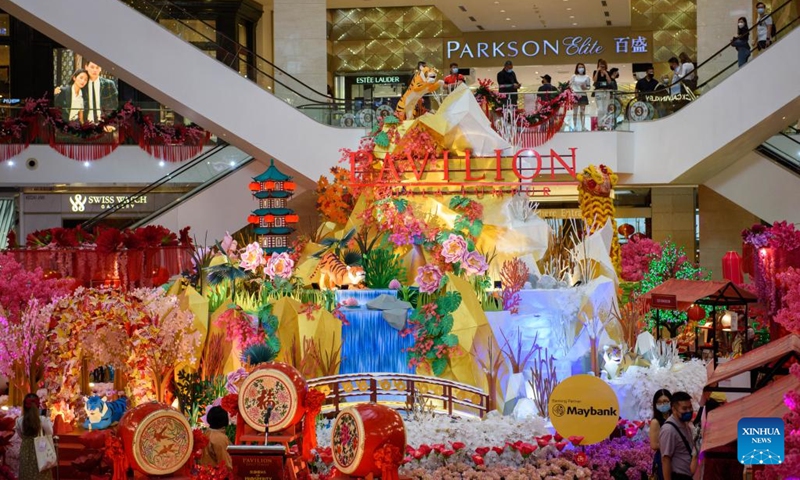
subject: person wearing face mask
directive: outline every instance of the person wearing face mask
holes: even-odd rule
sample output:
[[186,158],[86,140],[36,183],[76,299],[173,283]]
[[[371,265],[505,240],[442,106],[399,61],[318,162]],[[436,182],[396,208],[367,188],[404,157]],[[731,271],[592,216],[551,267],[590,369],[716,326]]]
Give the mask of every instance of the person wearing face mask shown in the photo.
[[654,68],[651,66],[647,69],[645,77],[638,80],[635,86],[635,90],[638,95],[639,100],[645,101],[645,95],[642,94],[653,92],[656,91],[659,85],[659,81],[654,78]]
[[741,68],[748,60],[750,56],[750,46],[748,41],[749,31],[748,23],[746,17],[739,17],[737,27],[737,35],[733,37],[730,45],[737,49],[738,59],[738,67]]
[[694,439],[692,428],[693,409],[691,397],[687,392],[676,392],[671,398],[671,415],[662,425],[659,435],[659,446],[661,453],[662,470],[664,480],[691,480],[697,467],[697,456],[694,444]]
[[607,118],[609,114],[609,108],[611,97],[610,93],[612,80],[608,68],[607,62],[601,58],[597,64],[597,70],[593,72],[592,80],[595,91],[594,95],[596,99],[597,115],[597,124],[599,129],[605,129],[607,124]]
[[459,68],[457,63],[450,63],[450,74],[444,78],[444,83],[447,87],[449,91],[452,91],[458,84],[462,83],[466,83],[465,78],[462,74],[459,73]]
[[757,40],[757,46],[759,51],[766,49],[772,42],[772,32],[774,23],[772,17],[766,13],[766,5],[762,2],[758,2],[756,6],[757,15],[758,15],[756,28]]
[[513,105],[517,105],[517,92],[521,86],[517,79],[515,72],[513,70],[513,62],[509,60],[505,62],[503,70],[497,73],[497,81],[499,88],[499,92],[507,95],[507,102]]
[[662,466],[661,461],[661,454],[659,446],[659,435],[663,425],[670,416],[672,395],[667,389],[660,389],[654,394],[653,401],[653,417],[650,423],[649,436],[651,450],[655,451],[653,460],[652,473],[657,480],[663,480]]
[[588,97],[586,93],[591,87],[591,79],[586,73],[586,69],[583,63],[576,64],[575,73],[571,78],[569,84],[576,98],[576,103],[573,109],[573,131],[579,131],[583,130],[585,122],[585,108],[588,103]]
[[546,74],[541,77],[542,81],[542,85],[538,89],[538,102],[548,103],[553,101],[558,95],[558,89],[550,83],[552,80],[550,75]]

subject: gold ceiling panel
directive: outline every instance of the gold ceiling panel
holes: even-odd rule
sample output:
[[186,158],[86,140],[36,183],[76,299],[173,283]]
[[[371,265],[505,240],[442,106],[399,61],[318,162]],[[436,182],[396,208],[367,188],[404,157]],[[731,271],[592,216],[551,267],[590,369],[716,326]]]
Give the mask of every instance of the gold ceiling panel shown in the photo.
[[443,56],[443,39],[460,35],[460,31],[437,8],[429,6],[377,8],[331,10],[331,39],[333,43],[333,54],[337,59],[334,71],[341,72],[370,71],[413,70],[420,59],[438,66]]
[[692,59],[696,58],[697,42],[696,27],[697,29],[696,0],[631,0],[632,28],[642,30],[651,30],[653,34],[653,42],[655,47],[653,59],[655,63],[666,62],[670,57],[675,56],[682,52],[686,52]]

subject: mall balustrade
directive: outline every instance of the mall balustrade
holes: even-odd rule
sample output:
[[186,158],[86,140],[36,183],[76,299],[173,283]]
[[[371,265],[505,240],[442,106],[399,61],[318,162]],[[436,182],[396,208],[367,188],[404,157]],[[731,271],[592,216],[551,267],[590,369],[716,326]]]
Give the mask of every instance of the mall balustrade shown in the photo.
[[800,132],[797,128],[789,127],[787,129],[774,136],[755,150],[764,156],[795,173],[796,175],[800,175]]
[[[232,68],[316,121],[324,124],[346,128],[372,128],[380,117],[392,111],[393,105],[382,101],[375,103],[370,99],[348,100],[332,97],[316,90],[237,42],[219,33],[215,28],[179,6],[168,1],[134,0],[119,0],[164,25],[182,39],[216,55],[217,60]],[[604,98],[598,108],[596,91],[587,92],[591,100],[582,115],[567,114],[561,132],[606,130],[629,130],[628,123],[655,120],[677,112],[735,72],[737,61],[719,66],[717,61],[731,45],[726,44],[695,68],[695,81],[665,79],[654,92],[640,92],[603,90]],[[522,100],[520,107],[529,112],[531,96],[538,97],[543,94],[524,87],[518,92]],[[798,19],[796,14],[779,27],[774,41],[778,41],[796,26]],[[773,18],[790,10],[793,0],[788,0],[771,12]],[[428,104],[434,105],[442,99],[442,95],[429,95]],[[758,25],[752,25],[751,34]]]

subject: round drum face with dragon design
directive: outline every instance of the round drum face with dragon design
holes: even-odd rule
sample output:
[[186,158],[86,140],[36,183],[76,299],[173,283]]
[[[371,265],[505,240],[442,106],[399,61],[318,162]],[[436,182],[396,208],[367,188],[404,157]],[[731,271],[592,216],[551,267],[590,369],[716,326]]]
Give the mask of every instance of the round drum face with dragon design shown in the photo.
[[181,469],[190,458],[193,452],[193,434],[189,424],[183,415],[166,405],[155,403],[143,405],[128,412],[120,423],[120,428],[127,452],[133,468],[142,473],[149,475],[166,475],[174,473]]
[[266,428],[264,418],[271,401],[273,406],[269,421],[269,432],[278,432],[294,425],[299,422],[305,412],[304,403],[307,386],[305,381],[297,370],[289,365],[280,363],[268,363],[252,372],[245,380],[239,390],[239,410],[248,425],[259,432],[264,432]]

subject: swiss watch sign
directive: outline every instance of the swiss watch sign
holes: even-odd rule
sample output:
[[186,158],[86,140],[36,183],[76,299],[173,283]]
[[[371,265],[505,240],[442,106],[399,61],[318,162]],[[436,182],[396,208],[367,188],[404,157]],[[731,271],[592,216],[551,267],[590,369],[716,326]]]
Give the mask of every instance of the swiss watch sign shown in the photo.
[[607,438],[616,427],[619,419],[619,402],[613,389],[604,381],[591,375],[576,375],[570,377],[558,384],[551,394],[548,406],[551,419],[554,427],[559,434],[566,438],[573,436],[582,436],[581,446],[597,443]]

